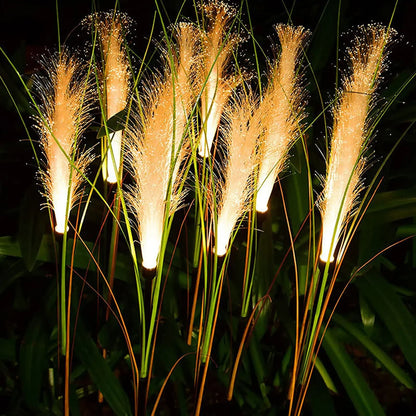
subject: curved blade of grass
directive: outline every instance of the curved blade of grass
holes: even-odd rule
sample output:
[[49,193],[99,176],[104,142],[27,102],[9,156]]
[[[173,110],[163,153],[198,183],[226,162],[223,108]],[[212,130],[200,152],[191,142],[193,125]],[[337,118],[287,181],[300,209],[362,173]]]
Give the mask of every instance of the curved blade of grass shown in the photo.
[[348,321],[339,314],[333,314],[333,320],[342,327],[361,343],[394,377],[409,389],[413,389],[416,388],[416,383],[405,371],[394,362],[389,355],[385,352],[376,344],[362,331],[355,325]]
[[394,288],[383,278],[374,274],[367,274],[364,276],[360,276],[355,280],[355,284],[371,306],[387,327],[400,348],[411,367],[416,371],[416,323],[414,317],[397,294]]
[[335,393],[338,393],[338,391],[333,380],[332,379],[326,368],[323,364],[322,361],[318,358],[316,358],[315,365],[316,370],[318,371],[323,381],[328,389]]
[[334,367],[358,414],[362,416],[383,416],[385,414],[373,391],[370,389],[363,376],[343,346],[338,341],[332,330],[327,329],[323,342],[323,347]]

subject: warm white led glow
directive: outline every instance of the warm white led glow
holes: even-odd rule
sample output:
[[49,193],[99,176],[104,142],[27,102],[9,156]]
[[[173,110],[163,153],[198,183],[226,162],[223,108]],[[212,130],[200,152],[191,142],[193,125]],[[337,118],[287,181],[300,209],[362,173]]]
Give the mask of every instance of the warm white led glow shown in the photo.
[[42,146],[46,160],[46,167],[40,174],[48,204],[54,212],[56,224],[55,229],[57,233],[64,233],[66,229],[66,217],[73,206],[81,196],[80,188],[83,178],[83,173],[91,160],[90,154],[81,150],[79,146],[81,136],[92,119],[89,111],[92,104],[92,91],[91,86],[82,75],[82,64],[69,54],[65,48],[61,53],[45,59],[43,64],[47,72],[47,77],[39,77],[35,79],[35,85],[40,102],[42,113],[36,120]]
[[259,187],[256,198],[256,211],[260,213],[264,213],[268,211],[268,202],[270,198],[271,193],[273,189],[275,176],[269,175],[265,180],[261,186]]
[[156,235],[152,235],[142,237],[141,247],[142,259],[143,259],[142,263],[143,267],[150,270],[156,268],[160,247],[160,239],[158,240]]
[[117,183],[117,178],[119,170],[120,164],[121,143],[122,137],[122,131],[116,131],[110,135],[110,147],[107,153],[107,179],[106,177],[107,182],[112,184]]
[[54,208],[55,218],[56,223],[55,227],[55,231],[60,234],[63,234],[65,231],[65,226],[66,222],[65,219],[67,200],[67,190],[63,189],[63,191],[60,199],[56,199],[53,204]]
[[147,270],[155,269],[157,265],[163,232],[164,211],[163,206],[158,206],[150,201],[147,207],[143,207],[144,211],[140,228],[141,251],[143,260],[142,264]]
[[220,218],[218,225],[216,237],[216,241],[215,252],[217,256],[221,257],[225,255],[227,251],[231,234],[234,227],[234,219],[225,220]]
[[327,262],[329,261],[331,264],[334,260],[334,256],[330,256],[329,258],[329,254],[327,250],[326,252],[322,252],[320,256],[320,260],[326,263]]
[[220,119],[221,112],[217,102],[215,98],[216,94],[216,86],[212,85],[212,81],[207,87],[208,88],[207,95],[208,95],[207,102],[202,104],[203,109],[202,110],[204,116],[202,121],[203,125],[200,136],[200,140],[199,144],[198,153],[200,156],[205,158],[209,157],[213,141],[215,137],[218,126]]
[[55,227],[55,232],[59,234],[64,234],[65,230],[65,228],[63,224],[59,223],[59,224],[57,223]]
[[142,263],[143,267],[147,269],[148,270],[152,270],[156,268],[157,264],[157,253],[155,258],[154,254],[156,253],[153,253],[149,252],[149,254],[145,253],[142,253],[143,257],[143,261]]

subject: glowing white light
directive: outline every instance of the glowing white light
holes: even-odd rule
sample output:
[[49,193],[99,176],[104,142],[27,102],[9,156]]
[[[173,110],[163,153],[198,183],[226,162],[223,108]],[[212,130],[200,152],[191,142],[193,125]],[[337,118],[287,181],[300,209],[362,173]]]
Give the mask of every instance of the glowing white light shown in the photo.
[[110,137],[110,146],[107,153],[107,182],[112,184],[117,183],[117,179],[120,165],[121,143],[122,137],[122,130],[113,133]]
[[159,252],[160,246],[160,241],[158,241],[154,238],[149,238],[142,241],[141,248],[142,256],[143,260],[142,264],[145,268],[150,270],[156,268],[157,264],[157,260]]
[[[217,81],[213,82],[210,78],[207,84],[207,96],[208,94],[206,105],[208,111],[203,109],[203,113],[205,117],[202,121],[203,125],[200,136],[200,141],[198,150],[198,154],[202,157],[206,158],[209,157],[213,141],[214,140],[219,122],[220,114],[220,109],[217,102],[216,98],[217,86]],[[204,102],[203,103],[203,107],[205,107]]]
[[216,244],[215,251],[217,256],[221,257],[225,255],[227,251],[231,234],[234,227],[234,219],[227,218],[227,215],[223,215],[218,219],[216,239]]
[[[341,232],[342,227],[339,219],[338,218],[338,213],[337,209],[340,209],[336,206],[329,206],[332,208],[332,212],[328,211],[324,213],[323,220],[323,231],[321,252],[320,259],[324,262],[334,262],[334,254],[338,239]],[[337,224],[337,219],[338,221],[338,227]]]
[[141,241],[142,265],[145,268],[151,270],[156,268],[158,263],[158,257],[160,249],[163,231],[163,210],[159,212],[153,205],[149,204],[148,209],[149,209],[148,214],[141,224]]
[[322,251],[320,255],[320,260],[326,263],[327,262],[329,261],[330,263],[334,261],[334,257],[333,255],[329,256],[329,251],[325,250],[327,251]]
[[216,252],[217,256],[221,257],[225,255],[227,251],[228,243],[228,239],[224,238],[226,237],[224,236],[219,235],[216,244]]
[[52,203],[55,216],[56,225],[55,226],[55,231],[60,234],[63,234],[67,228],[66,225],[66,216],[67,206],[71,207],[71,199],[68,204],[68,191],[67,180],[63,171],[65,169],[61,169],[60,174],[54,177],[55,181],[55,185],[52,191]]
[[56,233],[60,234],[64,234],[65,230],[65,227],[61,224],[57,224],[55,227],[55,229]]
[[266,179],[258,190],[256,198],[256,211],[262,213],[267,212],[268,208],[269,209],[268,205],[271,193],[272,193],[274,182],[274,177],[271,176],[273,175],[269,175],[267,179]]

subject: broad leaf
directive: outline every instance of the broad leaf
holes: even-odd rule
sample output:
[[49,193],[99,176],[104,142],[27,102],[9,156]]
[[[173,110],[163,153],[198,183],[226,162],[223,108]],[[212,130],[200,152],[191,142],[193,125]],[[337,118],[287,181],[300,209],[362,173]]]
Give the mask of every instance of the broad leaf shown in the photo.
[[323,347],[334,367],[358,414],[362,416],[383,416],[385,414],[373,391],[369,387],[360,371],[354,363],[352,359],[343,346],[336,338],[332,330],[328,329],[325,335],[323,343]]
[[127,416],[132,415],[132,413],[128,397],[126,393],[123,389],[120,383],[106,361],[99,352],[97,347],[81,323],[77,326],[75,353],[87,369],[93,381],[117,416]]
[[372,274],[367,274],[356,278],[355,283],[360,291],[387,327],[400,348],[411,367],[416,371],[416,323],[414,317],[407,308],[393,286],[380,276]]

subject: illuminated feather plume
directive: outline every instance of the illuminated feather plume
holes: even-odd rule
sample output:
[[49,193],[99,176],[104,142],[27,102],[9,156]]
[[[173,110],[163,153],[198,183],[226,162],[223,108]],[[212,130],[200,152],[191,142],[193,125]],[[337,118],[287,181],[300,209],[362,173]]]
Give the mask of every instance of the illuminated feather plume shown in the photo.
[[37,77],[34,82],[39,100],[40,113],[36,118],[36,126],[40,136],[40,142],[46,158],[46,165],[40,176],[44,186],[46,198],[55,215],[56,224],[55,229],[57,233],[63,233],[66,227],[67,217],[71,208],[77,201],[80,195],[79,191],[83,175],[87,166],[91,159],[89,152],[80,152],[80,138],[91,120],[90,112],[92,104],[92,93],[91,84],[83,74],[82,64],[64,48],[61,53],[44,59],[42,63],[46,73],[45,77]]
[[220,256],[225,255],[231,235],[239,218],[251,207],[250,201],[253,195],[254,175],[258,161],[257,154],[257,145],[261,130],[259,121],[257,117],[258,113],[254,111],[257,103],[251,94],[250,95],[233,98],[224,111],[224,116],[226,121],[223,132],[226,149],[226,157],[222,167],[223,179],[220,184],[218,203],[218,216],[216,234],[216,253]]
[[361,188],[360,179],[365,163],[363,155],[368,142],[369,113],[373,104],[373,98],[380,74],[385,66],[386,46],[391,39],[393,32],[380,25],[371,25],[360,29],[360,36],[356,37],[354,46],[349,50],[349,57],[351,68],[351,75],[344,78],[343,86],[334,109],[334,123],[331,141],[330,155],[324,189],[319,205],[321,211],[323,232],[321,258],[325,262],[334,260],[334,252],[342,230],[356,202],[356,198]]
[[[127,16],[122,13],[111,13],[95,14],[98,33],[103,57],[104,67],[103,76],[104,80],[105,102],[106,114],[107,120],[121,111],[126,107],[129,94],[129,83],[131,75],[128,59],[125,46],[125,37],[129,22]],[[109,146],[107,150],[106,164],[107,182],[112,183],[116,183],[120,168],[122,137],[122,129],[110,134]]]
[[266,212],[268,208],[268,202],[277,176],[283,170],[290,146],[299,136],[301,120],[305,117],[304,109],[306,104],[301,84],[301,74],[299,73],[298,62],[302,48],[310,32],[301,27],[296,27],[288,25],[277,25],[276,30],[278,34],[281,46],[280,58],[272,63],[269,78],[269,83],[262,102],[258,108],[261,115],[264,134],[261,146],[261,157],[259,163],[259,172],[257,188],[256,207],[257,212]]
[[179,24],[175,30],[176,47],[165,51],[164,62],[165,66],[163,75],[154,75],[153,79],[146,82],[136,110],[132,111],[132,122],[126,131],[126,156],[135,184],[129,190],[127,196],[138,226],[143,262],[143,266],[148,269],[156,269],[168,203],[170,214],[177,208],[181,197],[178,192],[178,186],[182,179],[181,165],[190,150],[189,141],[186,134],[189,114],[196,100],[193,83],[195,79],[193,68],[198,59],[194,52],[198,50],[198,35],[195,28],[189,24]]
[[213,143],[224,107],[228,100],[233,89],[241,82],[241,78],[235,77],[228,73],[228,66],[232,53],[239,41],[239,37],[235,34],[228,33],[231,21],[235,16],[235,10],[226,4],[216,0],[212,0],[201,6],[208,21],[208,31],[202,35],[204,52],[203,57],[203,72],[202,77],[205,83],[201,96],[201,128],[198,152],[202,157],[208,157]]

